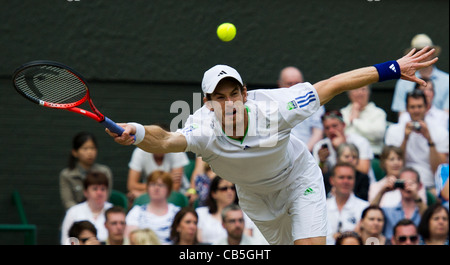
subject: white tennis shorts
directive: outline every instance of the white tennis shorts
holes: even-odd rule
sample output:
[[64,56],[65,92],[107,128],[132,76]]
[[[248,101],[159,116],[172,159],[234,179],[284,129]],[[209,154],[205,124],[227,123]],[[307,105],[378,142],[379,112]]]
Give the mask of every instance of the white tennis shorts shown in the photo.
[[244,211],[252,220],[257,226],[268,242],[272,245],[292,245],[295,240],[314,237],[327,236],[327,215],[325,190],[322,175],[318,167],[314,167],[310,170],[315,172],[315,174],[310,174],[306,177],[299,177],[286,188],[266,194],[258,194],[238,187],[239,204]]

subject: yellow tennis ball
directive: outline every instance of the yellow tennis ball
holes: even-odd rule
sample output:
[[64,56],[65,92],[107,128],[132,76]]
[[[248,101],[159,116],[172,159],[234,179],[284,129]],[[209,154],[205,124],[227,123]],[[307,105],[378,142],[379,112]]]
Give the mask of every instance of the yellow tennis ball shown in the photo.
[[220,25],[219,25],[217,29],[217,34],[220,40],[225,41],[223,42],[228,42],[234,39],[236,35],[236,28],[233,24],[229,23],[224,23]]

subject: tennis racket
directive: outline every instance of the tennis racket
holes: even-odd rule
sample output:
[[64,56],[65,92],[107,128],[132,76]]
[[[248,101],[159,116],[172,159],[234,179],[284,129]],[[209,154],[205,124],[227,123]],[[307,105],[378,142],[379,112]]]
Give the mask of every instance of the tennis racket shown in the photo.
[[[90,97],[89,91],[86,80],[76,71],[65,65],[57,62],[49,61],[32,61],[21,66],[13,73],[13,84],[16,90],[23,96],[34,103],[38,104],[45,107],[57,109],[63,109],[86,116],[100,123],[111,131],[120,135],[123,133],[124,129],[102,114],[94,105]],[[87,101],[92,111],[93,112],[77,107]]]

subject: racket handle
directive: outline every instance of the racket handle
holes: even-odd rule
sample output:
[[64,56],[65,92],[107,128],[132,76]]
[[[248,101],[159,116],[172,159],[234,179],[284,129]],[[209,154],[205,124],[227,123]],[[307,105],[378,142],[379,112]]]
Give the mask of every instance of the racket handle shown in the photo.
[[[104,116],[104,121],[100,122],[101,124],[110,130],[110,131],[119,135],[123,135],[122,134],[124,131],[124,129],[116,124],[116,123],[108,118],[109,117]],[[136,136],[134,135],[132,135],[134,138],[136,141]]]

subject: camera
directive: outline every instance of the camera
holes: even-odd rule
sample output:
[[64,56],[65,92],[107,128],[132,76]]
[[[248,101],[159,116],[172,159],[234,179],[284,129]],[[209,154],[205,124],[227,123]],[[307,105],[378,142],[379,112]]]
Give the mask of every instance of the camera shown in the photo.
[[421,127],[420,123],[418,121],[414,121],[412,122],[413,128],[415,131],[420,131]]
[[394,184],[394,188],[397,188],[404,189],[405,185],[404,180],[396,180]]

